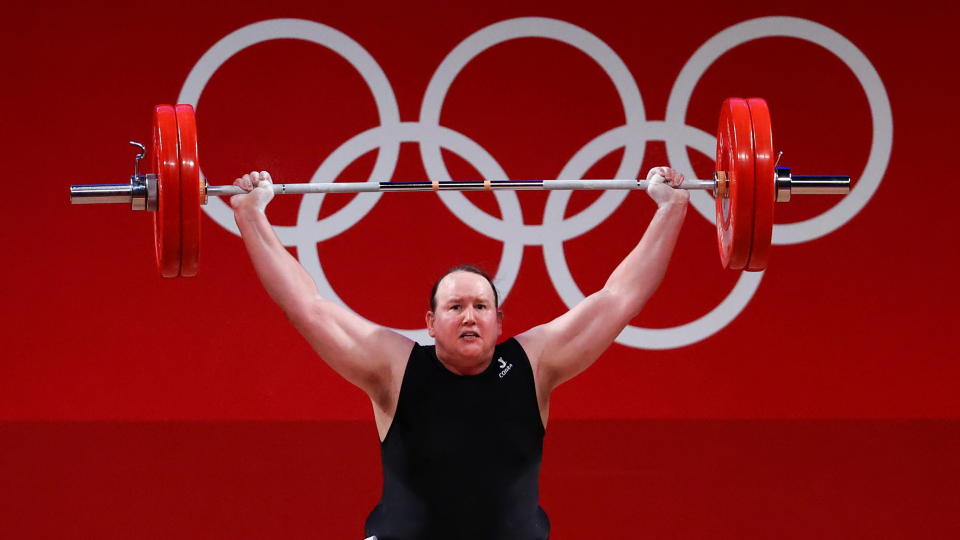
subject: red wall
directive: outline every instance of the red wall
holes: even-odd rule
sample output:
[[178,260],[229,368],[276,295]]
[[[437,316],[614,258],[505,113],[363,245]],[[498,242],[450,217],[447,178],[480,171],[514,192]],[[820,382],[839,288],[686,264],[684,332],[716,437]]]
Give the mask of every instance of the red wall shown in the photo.
[[[251,169],[269,169],[277,180],[365,180],[375,172],[400,180],[426,177],[441,162],[453,178],[475,178],[498,166],[509,178],[550,178],[572,170],[590,141],[611,130],[629,133],[630,152],[615,145],[584,164],[586,178],[631,174],[665,162],[702,178],[710,174],[717,110],[727,96],[764,96],[771,106],[775,144],[795,173],[849,173],[857,184],[849,197],[800,198],[778,207],[770,267],[761,277],[721,270],[711,222],[691,208],[668,277],[634,326],[664,331],[624,335],[592,369],[554,393],[543,498],[560,539],[606,535],[751,538],[788,537],[951,537],[960,505],[943,487],[960,481],[957,449],[960,372],[950,337],[957,320],[953,269],[960,260],[949,191],[956,87],[953,3],[912,3],[913,10],[870,13],[821,1],[774,9],[763,1],[703,5],[616,3],[381,3],[346,6],[284,0],[227,5],[102,3],[80,6],[34,3],[4,7],[2,140],[8,184],[1,200],[0,443],[0,467],[17,480],[0,487],[13,537],[223,537],[308,536],[329,525],[334,537],[356,534],[380,487],[368,400],[315,357],[262,292],[223,206],[207,206],[199,277],[164,281],[154,271],[151,216],[121,207],[69,206],[68,184],[120,182],[132,171],[128,140],[149,141],[151,106],[180,100],[196,104],[203,171],[217,185]],[[576,193],[556,216],[544,192],[497,199],[483,193],[467,197],[487,216],[479,220],[431,195],[385,195],[364,216],[336,229],[348,196],[276,199],[269,214],[290,247],[352,309],[381,324],[420,329],[432,279],[451,264],[474,261],[491,269],[505,289],[505,332],[516,333],[564,312],[572,284],[586,293],[596,288],[641,235],[654,206],[643,193],[633,193],[590,226],[577,225],[598,195]],[[494,43],[493,35],[529,35],[492,46],[465,64],[440,102],[429,90],[443,63],[474,43]],[[439,106],[443,161],[422,154],[417,142],[440,131],[422,112],[425,101]],[[345,160],[350,138],[386,132],[387,147]],[[299,514],[253,495],[232,497],[231,482],[242,476],[250,493],[280,492]],[[356,53],[348,59],[327,47],[286,37],[302,26],[307,34]],[[220,501],[216,509],[182,503],[183,493],[198,490]],[[210,511],[224,523],[242,515],[245,530],[210,526]],[[724,320],[712,319],[724,299],[742,304]],[[219,48],[263,39],[226,59]],[[700,458],[730,454],[732,461],[709,469]],[[121,495],[134,487],[156,494],[144,502]],[[843,516],[816,509],[816,501],[844,506]],[[763,527],[730,528],[757,512]],[[596,496],[618,502],[607,511],[589,506]],[[373,95],[395,105],[396,116],[378,110]],[[263,438],[280,441],[261,452],[247,445]],[[591,470],[620,454],[628,465]],[[382,74],[368,87],[357,66]],[[169,485],[166,478],[183,474],[200,480]],[[770,514],[771,499],[797,510]],[[309,501],[337,499],[336,511]],[[395,166],[390,164],[390,143],[400,144]],[[120,514],[138,517],[111,529]],[[67,515],[61,526],[43,515]],[[650,439],[661,449],[644,453]]]

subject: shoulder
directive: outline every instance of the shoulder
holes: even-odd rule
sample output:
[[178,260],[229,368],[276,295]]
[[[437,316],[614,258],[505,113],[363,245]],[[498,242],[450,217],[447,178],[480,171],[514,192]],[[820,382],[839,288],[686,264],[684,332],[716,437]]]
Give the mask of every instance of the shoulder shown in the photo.
[[527,355],[523,347],[519,342],[516,337],[509,337],[496,345],[494,352],[494,354],[520,354]]
[[437,359],[434,345],[424,345],[414,342],[407,356],[396,367],[395,373],[397,388],[406,379],[412,377],[421,379],[425,376],[430,376],[438,371],[435,367],[440,363]]
[[422,365],[428,363],[436,357],[435,346],[431,345],[423,345],[417,342],[414,342],[405,359],[404,365],[406,369],[411,365]]
[[513,341],[523,352],[532,365],[538,363],[544,347],[543,341],[544,337],[544,333],[540,331],[540,327],[538,326],[515,336],[507,341]]
[[384,411],[388,411],[391,416],[396,407],[403,384],[406,379],[406,375],[413,365],[421,364],[414,359],[424,356],[424,347],[411,340],[407,343],[409,348],[397,354],[385,359],[387,363],[385,367],[370,387],[364,389],[375,405]]
[[533,360],[524,345],[518,337],[511,337],[498,344],[495,353],[494,362],[501,360],[511,363],[519,363],[529,367],[531,371],[535,374],[536,370]]
[[544,325],[540,325],[517,335],[514,339],[518,347],[523,350],[531,369],[539,395],[549,396],[553,389],[555,377],[551,371],[549,364],[545,359],[544,351],[546,350],[548,332],[544,330]]

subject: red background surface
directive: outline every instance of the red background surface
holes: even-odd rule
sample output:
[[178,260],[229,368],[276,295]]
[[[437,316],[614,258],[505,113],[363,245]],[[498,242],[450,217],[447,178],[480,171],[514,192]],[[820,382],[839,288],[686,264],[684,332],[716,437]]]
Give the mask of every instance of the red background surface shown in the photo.
[[[950,538],[958,535],[960,372],[953,349],[957,216],[949,190],[957,76],[948,64],[958,51],[951,37],[958,10],[949,3],[912,3],[910,11],[867,12],[825,1],[773,8],[769,4],[505,3],[324,4],[281,1],[231,4],[17,4],[4,8],[2,141],[8,185],[1,200],[0,445],[0,536],[15,538],[360,537],[362,520],[380,492],[376,439],[367,399],[318,360],[261,291],[238,237],[205,216],[200,277],[163,281],[154,272],[151,217],[122,207],[69,206],[68,184],[122,181],[131,171],[127,139],[149,141],[151,106],[176,100],[191,69],[214,42],[249,23],[286,16],[322,22],[359,41],[384,71],[398,102],[401,121],[416,121],[427,83],[448,53],[476,30],[518,16],[550,17],[575,24],[603,40],[624,61],[642,94],[647,119],[662,120],[677,73],[706,39],[736,23],[771,14],[801,17],[833,28],[862,51],[880,75],[893,112],[893,148],[883,181],[870,201],[848,224],[814,241],[773,247],[770,267],[743,313],[715,334],[687,347],[654,352],[615,344],[592,369],[555,392],[544,467],[543,499],[558,538],[636,537],[715,538]],[[198,104],[201,161],[212,183],[226,183],[246,170],[267,168],[279,179],[306,180],[343,141],[379,123],[369,90],[351,65],[324,47],[286,39],[256,45],[231,58],[211,79]],[[624,122],[614,87],[595,63],[568,44],[524,38],[495,46],[468,64],[449,89],[440,121],[487,148],[511,178],[552,177],[590,139]],[[765,96],[772,108],[775,144],[796,172],[862,172],[870,150],[872,126],[864,91],[834,55],[804,40],[770,38],[741,45],[722,56],[702,77],[690,100],[686,124],[713,133],[719,103],[727,96]],[[496,270],[502,244],[466,226],[432,195],[386,195],[360,223],[316,248],[336,292],[357,312],[385,325],[421,327],[429,286],[440,271],[459,262],[476,262]],[[738,276],[719,268],[711,223],[690,211],[668,277],[635,325],[667,328],[699,318],[727,296]],[[594,290],[641,235],[654,204],[636,192],[600,226],[564,244],[565,257],[581,290]],[[553,317],[566,309],[550,282],[540,246],[526,246],[518,279],[504,305],[508,335]],[[778,209],[778,224],[811,219],[836,201],[801,199]],[[403,144],[395,179],[425,175],[416,144]],[[295,225],[299,196],[273,203],[269,216],[279,225]],[[521,194],[525,224],[542,223],[545,194]],[[353,163],[341,177],[366,180],[376,157],[371,153]],[[454,179],[478,174],[461,158],[444,154]],[[650,142],[643,168],[666,162],[664,143]],[[614,174],[621,151],[592,167],[591,177]],[[711,160],[691,150],[698,175],[710,174]],[[499,217],[494,199],[479,193],[472,201]],[[586,207],[594,195],[577,194],[566,215]],[[328,197],[321,217],[344,204]]]

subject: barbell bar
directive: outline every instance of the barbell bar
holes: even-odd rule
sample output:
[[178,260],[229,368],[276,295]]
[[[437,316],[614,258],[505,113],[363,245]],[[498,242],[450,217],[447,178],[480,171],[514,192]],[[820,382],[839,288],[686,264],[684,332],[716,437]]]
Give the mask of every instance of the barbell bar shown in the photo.
[[[789,168],[778,167],[774,154],[769,110],[765,101],[759,98],[727,98],[721,108],[717,137],[716,157],[717,169],[712,179],[685,179],[679,189],[712,191],[716,200],[717,236],[722,265],[725,269],[756,271],[764,270],[767,266],[773,226],[774,202],[788,202],[794,194],[847,194],[850,189],[850,177],[845,175],[792,175]],[[70,185],[71,204],[126,203],[134,209],[151,211],[154,216],[157,267],[162,277],[193,277],[199,268],[201,207],[212,196],[228,196],[245,193],[240,187],[231,185],[210,185],[202,174],[199,162],[195,112],[191,105],[157,105],[153,116],[152,173],[139,174],[139,160],[144,157],[145,147],[132,142],[141,148],[129,184]],[[273,184],[276,194],[532,190],[646,190],[649,184],[647,180],[613,179],[488,180],[462,181],[387,181]]]
[[[277,195],[388,192],[467,191],[482,191],[591,190],[647,190],[648,180],[614,179],[545,179],[541,180],[443,181],[372,181],[362,182],[273,184],[273,191]],[[136,187],[130,184],[90,184],[71,186],[71,204],[101,204],[118,203],[147,205],[146,187]],[[846,194],[849,190],[847,176],[806,176],[795,175],[779,179],[787,194]],[[226,196],[247,193],[241,188],[234,185],[206,185],[207,197]],[[715,191],[717,180],[695,180],[685,179],[678,189]],[[151,202],[155,205],[157,196],[151,195]]]

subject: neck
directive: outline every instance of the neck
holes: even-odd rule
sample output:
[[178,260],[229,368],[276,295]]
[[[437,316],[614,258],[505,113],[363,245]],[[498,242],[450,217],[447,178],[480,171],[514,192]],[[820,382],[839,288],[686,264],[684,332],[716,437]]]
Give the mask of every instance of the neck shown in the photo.
[[484,358],[475,360],[473,359],[455,359],[449,357],[438,348],[436,352],[438,359],[444,367],[453,373],[460,375],[476,375],[483,372],[489,365],[492,361],[493,356],[492,352]]

